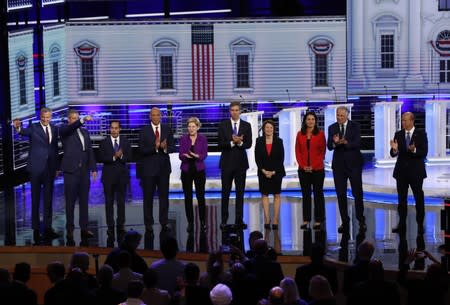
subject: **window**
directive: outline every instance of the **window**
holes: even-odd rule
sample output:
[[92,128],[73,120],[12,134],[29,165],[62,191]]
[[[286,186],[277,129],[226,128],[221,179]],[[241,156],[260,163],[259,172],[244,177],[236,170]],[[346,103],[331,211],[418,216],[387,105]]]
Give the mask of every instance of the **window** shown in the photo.
[[239,38],[231,43],[230,46],[231,59],[233,64],[233,84],[235,92],[251,92],[254,90],[253,85],[253,64],[255,49],[255,43],[245,38]]
[[441,59],[440,61],[439,78],[439,82],[442,83],[450,83],[450,59]]
[[99,51],[98,47],[92,43],[88,41],[83,41],[75,46],[74,51],[78,55],[79,61],[79,82],[79,86],[81,93],[85,94],[89,94],[96,93],[97,88],[96,77],[97,55]]
[[55,97],[60,95],[59,76],[59,66],[58,62],[53,62],[52,66],[53,74],[53,96]]
[[174,89],[173,82],[173,73],[172,56],[161,56],[160,61],[160,89]]
[[311,53],[312,69],[311,68],[312,78],[312,86],[317,89],[326,89],[330,88],[329,79],[330,79],[329,70],[330,59],[331,55],[330,55],[334,45],[330,39],[326,37],[317,37],[310,40],[309,45]]
[[315,59],[315,86],[318,87],[328,87],[328,74],[327,59],[327,55],[316,54]]
[[446,11],[450,10],[450,0],[439,0],[439,11]]
[[157,41],[153,44],[154,56],[157,69],[156,68],[157,91],[160,95],[165,94],[176,94],[176,87],[177,75],[176,66],[178,55],[178,50],[179,46],[178,43],[170,39],[162,39]]
[[27,104],[26,93],[26,79],[25,70],[20,70],[19,73],[19,81],[20,101],[20,105],[25,105]]
[[390,34],[388,35],[381,35],[380,51],[381,61],[380,59],[382,69],[393,69],[394,67],[394,35]]
[[402,62],[400,59],[399,49],[396,44],[401,39],[401,27],[402,21],[401,17],[393,13],[386,14],[385,12],[376,16],[372,20],[372,30],[375,46],[373,50],[368,50],[367,54],[373,54],[372,60],[370,55],[368,55],[368,64],[366,67],[367,71],[373,71],[377,77],[388,77],[386,78],[396,77],[402,65],[407,65],[407,61]]
[[248,88],[250,87],[249,82],[249,56],[250,55],[247,54],[243,55],[237,55],[236,62],[237,79],[237,83],[236,87],[239,88]]

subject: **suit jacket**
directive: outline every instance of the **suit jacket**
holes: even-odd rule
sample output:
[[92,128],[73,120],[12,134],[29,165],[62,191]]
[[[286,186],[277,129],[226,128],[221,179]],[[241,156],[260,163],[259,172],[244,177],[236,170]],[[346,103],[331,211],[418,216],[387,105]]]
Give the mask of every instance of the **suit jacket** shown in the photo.
[[220,158],[219,167],[222,169],[232,170],[237,169],[248,169],[249,165],[246,150],[252,146],[252,137],[251,124],[241,119],[240,121],[238,133],[239,136],[243,135],[243,144],[240,146],[236,145],[232,147],[231,146],[233,130],[230,118],[221,122],[218,129],[218,143],[219,149],[222,153]]
[[329,126],[328,131],[328,138],[327,145],[329,150],[334,150],[332,162],[332,168],[340,167],[344,166],[348,168],[361,168],[363,165],[363,159],[362,155],[360,151],[360,142],[361,138],[360,131],[360,127],[359,123],[349,120],[348,121],[344,136],[348,143],[346,144],[335,145],[333,141],[333,137],[335,134],[339,134],[339,124],[336,122]]
[[419,179],[423,179],[427,177],[425,166],[425,161],[428,151],[428,144],[427,135],[425,131],[415,128],[414,132],[411,136],[411,141],[416,147],[416,153],[409,152],[406,147],[406,134],[404,129],[396,132],[394,138],[398,144],[398,151],[395,155],[392,149],[390,151],[390,155],[393,157],[397,156],[397,160],[394,168],[393,177],[397,179],[401,176],[412,174]]
[[[208,154],[208,145],[207,138],[201,134],[197,134],[197,138],[194,145],[194,153],[198,154],[199,158],[195,160],[195,164],[197,171],[205,170],[205,165],[204,161]],[[183,155],[190,151],[192,142],[190,138],[189,134],[185,134],[180,138],[179,143],[179,157],[182,162],[180,167],[182,171],[187,172],[189,169],[189,161],[190,159]]]
[[[324,133],[321,129],[318,134],[311,136],[310,145],[310,165],[313,170],[320,170],[324,169],[324,162],[326,148],[325,137]],[[297,134],[296,141],[295,149],[297,164],[298,162],[299,169],[303,169],[304,167],[308,166],[308,158],[307,139],[307,135],[302,134],[300,130]]]
[[97,161],[104,163],[101,180],[104,183],[113,183],[118,182],[122,184],[127,184],[129,180],[129,170],[127,164],[131,159],[131,146],[128,141],[126,137],[121,135],[119,137],[119,146],[123,153],[122,157],[115,160],[113,160],[114,153],[114,149],[113,144],[109,135],[100,142],[98,153],[99,160]]
[[139,147],[142,157],[139,170],[139,178],[163,175],[164,174],[171,174],[171,167],[169,154],[175,152],[175,145],[173,135],[171,130],[167,124],[161,124],[160,137],[161,142],[167,139],[167,152],[160,148],[157,151],[155,144],[156,137],[151,124],[143,126],[140,131],[139,138]]
[[83,147],[78,134],[77,129],[79,128],[84,136],[85,148],[87,155],[87,165],[88,169],[92,171],[96,171],[96,163],[91,141],[88,131],[82,127],[80,119],[72,124],[65,125],[60,127],[60,134],[63,146],[64,155],[62,159],[61,166],[61,170],[66,173],[73,173],[78,170],[79,166],[82,161],[83,153],[82,149]]
[[270,156],[267,154],[265,135],[257,138],[255,146],[255,159],[257,164],[258,170],[258,175],[263,176],[262,169],[276,172],[275,175],[277,177],[283,177],[286,175],[284,165],[284,148],[283,141],[281,138],[274,136],[272,143],[272,148]]
[[41,174],[48,168],[51,173],[55,173],[58,167],[58,128],[52,124],[48,124],[51,131],[52,137],[51,143],[49,144],[44,131],[39,121],[38,123],[30,124],[29,128],[22,128],[19,133],[20,135],[29,137],[30,142],[27,165],[27,171],[32,174],[37,175]]

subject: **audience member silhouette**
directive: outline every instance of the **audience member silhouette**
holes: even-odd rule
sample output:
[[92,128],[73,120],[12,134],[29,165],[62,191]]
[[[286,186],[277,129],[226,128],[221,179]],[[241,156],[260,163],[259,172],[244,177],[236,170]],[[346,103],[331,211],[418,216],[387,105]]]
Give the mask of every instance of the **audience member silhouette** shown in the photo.
[[66,291],[66,287],[64,279],[65,275],[65,267],[63,263],[58,261],[48,263],[47,268],[47,275],[49,279],[53,286],[46,291],[44,297],[44,305],[55,305],[64,304]]
[[331,290],[330,284],[326,278],[320,275],[315,275],[317,276],[312,277],[309,286],[309,294],[313,300],[308,305],[336,305],[336,301]]
[[171,300],[169,293],[165,290],[158,289],[157,286],[158,280],[158,276],[156,271],[152,269],[148,269],[143,276],[144,285],[145,287],[142,293],[141,297],[142,301],[146,304],[157,305],[169,305]]
[[[126,294],[122,291],[119,290],[112,287],[113,269],[108,265],[103,265],[99,270],[97,275],[97,279],[99,286],[94,292],[95,298],[95,305],[116,305],[126,300]],[[58,304],[63,304],[62,302]]]
[[359,245],[358,250],[357,256],[354,264],[347,269],[344,274],[344,279],[343,290],[344,294],[348,296],[353,288],[357,283],[362,282],[368,280],[368,274],[369,264],[371,259],[374,252],[374,245],[368,241],[364,241]]
[[130,269],[131,263],[131,255],[126,251],[124,250],[119,253],[119,266],[120,268],[118,272],[113,275],[112,283],[112,287],[119,290],[123,291],[127,295],[128,283],[134,280],[142,281],[142,274],[134,272]]

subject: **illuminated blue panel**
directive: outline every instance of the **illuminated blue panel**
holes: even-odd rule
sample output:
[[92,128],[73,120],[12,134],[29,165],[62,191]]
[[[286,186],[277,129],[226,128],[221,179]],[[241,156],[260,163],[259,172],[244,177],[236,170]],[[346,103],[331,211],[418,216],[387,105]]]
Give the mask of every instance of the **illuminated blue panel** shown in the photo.
[[330,240],[337,241],[338,239],[337,232],[336,234],[338,225],[336,221],[337,217],[337,208],[336,210],[337,205],[336,202],[326,202],[325,205],[326,221],[326,225],[327,239]]
[[64,0],[42,0],[42,7],[47,6],[45,5],[50,5],[54,4],[63,3],[66,1]]
[[7,11],[16,10],[20,9],[29,8],[33,6],[33,1],[31,0],[7,0]]
[[280,207],[280,222],[281,224],[279,229],[281,230],[280,235],[281,233],[281,249],[284,249],[291,250],[292,248],[293,243],[292,238],[292,232],[297,229],[297,224],[292,225],[292,210],[294,206],[294,205],[289,203],[285,204],[282,203]]
[[384,239],[385,227],[385,220],[386,210],[382,209],[376,209],[375,212],[375,239]]

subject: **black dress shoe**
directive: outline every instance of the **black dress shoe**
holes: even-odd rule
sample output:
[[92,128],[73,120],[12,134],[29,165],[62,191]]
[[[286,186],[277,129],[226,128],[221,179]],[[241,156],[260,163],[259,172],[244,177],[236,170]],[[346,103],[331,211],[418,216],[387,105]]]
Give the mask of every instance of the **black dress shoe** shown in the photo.
[[222,231],[226,229],[227,225],[226,223],[221,223],[220,226],[220,228]]
[[366,226],[365,222],[360,222],[359,225],[359,231],[362,232],[366,232],[367,230],[367,224]]
[[309,222],[304,222],[300,227],[300,229],[305,230],[309,228]]
[[246,227],[248,227],[246,223],[242,222],[238,222],[234,224],[236,225],[234,226],[236,226],[238,230],[244,230],[248,228]]
[[321,230],[322,226],[322,223],[320,222],[315,222],[313,228],[315,230]]
[[278,224],[272,224],[272,230],[278,230]]
[[33,230],[33,235],[34,245],[40,245],[41,241],[41,237],[40,232],[39,230]]
[[167,225],[169,224],[162,224],[161,227],[161,231],[164,232],[170,232],[171,230],[169,226]]
[[60,237],[61,235],[56,232],[51,228],[47,229],[46,229],[44,233],[44,238],[50,240],[56,239]]
[[269,222],[268,224],[264,224],[264,229],[266,230],[270,230],[271,228],[271,226]]
[[343,234],[343,233],[347,233],[349,230],[349,225],[345,225],[343,224],[339,226],[338,229],[338,233]]
[[94,236],[93,232],[92,232],[88,230],[82,230],[81,233],[81,238],[84,239],[88,239],[93,237]]
[[401,225],[399,225],[393,228],[392,229],[392,233],[396,233],[398,234],[406,232],[406,227]]
[[418,226],[417,234],[420,235],[424,235],[425,231],[424,226]]

